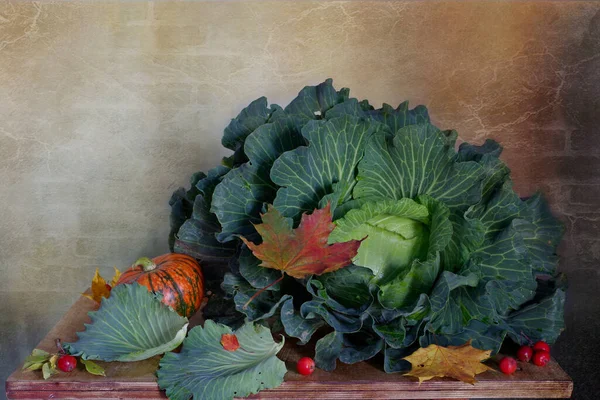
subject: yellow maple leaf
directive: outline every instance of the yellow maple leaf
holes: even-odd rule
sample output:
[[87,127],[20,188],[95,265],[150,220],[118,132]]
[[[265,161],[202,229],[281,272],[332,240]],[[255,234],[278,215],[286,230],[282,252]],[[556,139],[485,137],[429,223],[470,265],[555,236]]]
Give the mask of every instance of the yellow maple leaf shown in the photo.
[[113,287],[116,285],[121,275],[121,274],[120,270],[116,268],[116,266],[113,268],[115,269],[115,273],[113,277],[110,285]]
[[84,293],[82,295],[98,303],[102,302],[101,301],[102,297],[108,298],[110,295],[110,289],[107,285],[107,283],[103,277],[99,273],[99,269],[96,269],[95,275],[92,280],[91,289],[92,294],[91,295]]
[[417,377],[420,383],[435,377],[450,377],[468,383],[473,384],[476,382],[475,375],[493,369],[482,363],[491,356],[491,350],[483,350],[477,349],[471,346],[471,341],[459,346],[452,346],[444,347],[432,344],[425,348],[420,348],[412,354],[404,359],[410,362],[412,366],[411,371],[403,375]]

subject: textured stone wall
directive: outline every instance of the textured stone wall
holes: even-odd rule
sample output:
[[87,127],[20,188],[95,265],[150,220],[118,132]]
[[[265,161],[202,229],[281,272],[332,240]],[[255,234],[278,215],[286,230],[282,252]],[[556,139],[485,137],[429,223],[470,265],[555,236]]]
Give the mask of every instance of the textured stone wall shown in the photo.
[[96,267],[109,276],[114,265],[124,267],[142,255],[154,256],[167,250],[169,195],[195,172],[215,165],[226,152],[220,146],[221,131],[245,104],[262,95],[283,106],[304,86],[332,77],[337,87],[350,86],[353,96],[396,105],[407,98],[413,105],[426,104],[437,126],[457,129],[462,140],[480,143],[489,136],[503,144],[518,192],[525,196],[540,188],[547,193],[553,208],[567,226],[561,269],[570,276],[566,332],[555,349],[557,358],[575,378],[576,398],[591,398],[600,370],[591,365],[599,348],[591,339],[600,328],[600,281],[598,265],[600,251],[600,2],[440,2],[421,1],[281,2],[111,3],[71,2],[8,2],[0,4],[0,360],[0,379],[4,379],[85,288]]

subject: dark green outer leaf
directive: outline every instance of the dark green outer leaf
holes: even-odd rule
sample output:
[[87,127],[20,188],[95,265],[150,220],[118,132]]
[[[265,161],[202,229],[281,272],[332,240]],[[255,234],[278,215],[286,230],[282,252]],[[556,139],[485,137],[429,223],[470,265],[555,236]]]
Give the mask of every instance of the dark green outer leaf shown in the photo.
[[[283,295],[279,292],[267,291],[261,293],[249,303],[248,302],[252,296],[256,293],[256,289],[239,291],[235,296],[234,300],[238,311],[246,314],[248,321],[258,321],[267,319],[275,315],[278,311],[281,305],[292,296],[288,295]],[[245,307],[244,307],[247,303],[249,304]]]
[[319,316],[338,332],[343,333],[352,333],[360,331],[363,325],[363,320],[362,316],[353,316],[342,313],[328,307],[326,303],[321,300],[312,300],[302,304],[300,311],[301,316],[306,319],[311,319]]
[[[217,239],[215,235],[221,231],[221,227],[215,216],[209,209],[214,189],[229,169],[221,166],[211,169],[207,175],[200,173],[195,174],[192,180],[192,188],[187,192],[186,197],[178,200],[172,206],[172,218],[189,218],[178,228],[178,232],[173,238],[173,248],[175,252],[187,254],[203,261],[225,262],[235,254],[237,243],[222,244]],[[193,210],[190,216],[178,214],[188,209],[191,201],[193,205]],[[173,230],[178,227],[172,226]]]
[[171,229],[169,237],[169,244],[171,251],[173,251],[178,232],[180,228],[186,220],[192,217],[195,199],[199,195],[204,196],[205,204],[210,204],[215,186],[220,182],[222,178],[230,169],[221,165],[209,170],[208,175],[201,172],[194,173],[190,179],[191,187],[187,192],[184,188],[180,188],[174,192],[169,202],[171,209],[170,219]]
[[532,225],[524,220],[514,219],[509,226],[498,235],[493,243],[474,252],[470,263],[466,266],[465,271],[476,273],[482,283],[486,283],[486,290],[490,294],[489,299],[499,314],[505,314],[508,310],[517,309],[525,302],[531,299],[535,294],[536,282],[528,258],[528,252],[520,233],[524,226]]
[[336,310],[346,314],[355,315],[362,313],[369,307],[373,300],[372,290],[370,282],[373,278],[372,272],[366,268],[351,265],[336,271],[318,276],[312,276],[308,281],[306,285],[308,291],[315,296],[323,300],[331,307]]
[[333,371],[336,366],[336,361],[339,357],[342,351],[343,341],[343,335],[337,331],[333,331],[317,341],[315,349],[315,362],[317,367],[326,371]]
[[525,201],[525,205],[520,217],[529,221],[532,225],[524,227],[521,232],[526,247],[527,247],[534,272],[542,274],[555,275],[558,262],[558,258],[555,253],[564,231],[564,225],[553,216],[549,207],[543,196],[538,192],[535,195]]
[[[473,161],[479,163],[482,168],[482,200],[477,204],[472,206],[465,212],[461,210],[451,210],[450,218],[453,228],[453,235],[447,247],[442,253],[442,263],[445,269],[454,272],[458,271],[468,259],[473,251],[477,250],[484,243],[486,231],[493,220],[486,223],[477,218],[491,210],[494,214],[498,214],[492,210],[496,206],[489,204],[490,197],[496,192],[502,188],[503,184],[509,177],[509,170],[503,162],[497,158],[500,154],[502,149],[495,141],[489,139],[481,146],[472,145],[467,143],[462,143],[457,154],[457,161],[462,162]],[[504,228],[511,219],[506,217],[503,223],[498,223],[497,227]],[[489,235],[492,239],[494,235]]]
[[217,236],[219,241],[226,242],[236,239],[238,234],[246,237],[250,237],[256,232],[253,225],[261,222],[260,215],[265,202],[270,202],[275,196],[277,188],[269,179],[268,172],[253,164],[246,163],[228,173],[222,182],[216,187],[211,209],[216,215],[222,226],[222,231]]
[[409,110],[407,100],[399,105],[396,109],[389,105],[384,103],[381,109],[365,111],[365,112],[370,118],[386,125],[392,134],[394,134],[399,130],[409,125],[424,124],[430,122],[428,112],[425,106],[420,105],[412,110]]
[[[261,260],[255,257],[249,249],[244,245],[239,256],[239,272],[246,281],[253,287],[257,289],[265,288],[281,277],[281,271],[262,267],[260,266]],[[280,286],[279,282],[265,290],[279,290]]]
[[209,212],[209,206],[202,196],[197,196],[194,203],[194,212],[191,218],[186,221],[179,230],[174,246],[175,252],[187,254],[199,260],[206,261],[225,262],[235,255],[237,244],[236,242],[222,243],[217,240],[216,235],[220,230],[220,227],[214,215]]
[[485,238],[485,228],[483,224],[480,220],[472,218],[468,215],[468,210],[466,213],[461,210],[452,210],[449,216],[449,220],[452,225],[452,236],[446,247],[442,253],[442,264],[445,270],[452,272],[456,272],[461,269],[472,253],[481,247]]
[[405,319],[402,317],[397,317],[397,318],[389,322],[381,324],[373,324],[373,329],[375,333],[385,340],[386,344],[391,347],[396,348],[400,348],[404,347],[404,343],[406,336]]
[[384,340],[373,334],[367,334],[364,332],[353,334],[343,334],[343,347],[339,356],[340,361],[347,364],[351,364],[367,360],[373,357],[383,349],[384,345]]
[[280,111],[274,114],[271,121],[257,128],[253,133],[249,135],[244,145],[245,151],[251,163],[261,167],[268,172],[276,159],[285,152],[307,144],[305,139],[297,125],[296,119]]
[[407,361],[403,359],[415,350],[407,347],[403,348],[396,349],[391,347],[386,347],[384,351],[384,369],[386,373],[401,372],[408,372],[411,368],[411,364]]
[[173,252],[177,233],[186,220],[191,216],[193,208],[193,201],[190,201],[187,197],[186,190],[180,186],[172,195],[169,201],[169,206],[171,207],[170,220],[170,226],[171,228],[168,241],[170,251]]
[[490,139],[486,139],[485,143],[480,146],[474,145],[467,143],[462,143],[459,148],[457,155],[457,159],[461,162],[472,161],[478,162],[483,168],[483,174],[484,176],[482,188],[482,198],[487,199],[490,192],[497,187],[501,186],[504,181],[509,178],[510,169],[498,158],[502,151],[502,147],[496,142]]
[[483,145],[479,146],[468,143],[462,143],[460,144],[457,156],[461,161],[475,161],[479,162],[487,154],[497,158],[499,157],[502,151],[502,147],[495,141],[491,139],[486,139]]
[[325,119],[331,119],[348,116],[352,116],[358,118],[368,118],[364,108],[361,105],[356,98],[350,98],[335,105],[325,113]]
[[453,228],[449,219],[450,211],[443,203],[427,195],[422,195],[418,197],[418,202],[426,207],[430,216],[430,234],[429,241],[428,258],[435,257],[438,253],[443,251],[447,246],[452,236]]
[[109,298],[104,298],[98,311],[89,312],[91,324],[85,324],[85,331],[77,333],[78,341],[64,344],[69,353],[87,359],[109,361],[136,361],[146,359],[172,350],[181,344],[186,335],[188,322],[186,318],[180,316],[174,311],[165,305],[144,286],[135,283],[114,286]]
[[[434,288],[430,298],[432,312],[431,331],[439,333],[454,333],[459,332],[468,321],[464,321],[463,309],[461,309],[463,296],[460,295],[463,293],[455,294],[452,292],[466,288],[476,288],[480,280],[472,273],[465,276],[457,275],[447,271],[443,271]],[[468,298],[468,291],[465,297]]]
[[298,122],[298,129],[310,120],[319,119],[331,108],[335,105],[348,99],[349,91],[346,87],[337,92],[333,87],[331,78],[316,86],[307,86],[303,88],[295,99],[291,101],[289,105],[284,109],[286,114],[295,117]]
[[239,349],[232,351],[226,351],[220,343],[222,335],[234,333],[229,327],[207,320],[203,328],[199,326],[192,329],[184,342],[182,351],[178,353],[167,353],[160,363],[160,368],[157,373],[159,386],[166,391],[167,396],[172,400],[204,399],[217,400],[232,399],[236,397],[245,397],[264,389],[280,386],[287,371],[283,361],[279,360],[276,356],[283,346],[283,342],[275,343],[268,328],[258,325],[247,323],[235,332],[240,345]]
[[201,194],[205,197],[207,203],[211,203],[215,187],[221,182],[223,178],[230,170],[230,168],[223,166],[218,166],[208,171],[206,178],[196,180],[196,174],[192,179],[192,186]]
[[211,319],[218,323],[224,324],[234,329],[239,328],[245,321],[245,315],[237,311],[233,299],[226,295],[222,289],[216,289],[208,299],[208,302],[204,308],[202,314],[205,319]]
[[262,124],[266,123],[272,113],[280,108],[275,105],[269,109],[266,97],[262,97],[250,103],[250,105],[243,109],[237,117],[233,119],[224,131],[224,135],[222,139],[222,145],[225,147],[235,151],[243,147],[246,137]]
[[[218,235],[218,239],[223,242],[234,240],[238,234],[250,239],[256,232],[253,224],[261,223],[260,214],[264,208],[266,203],[273,203],[277,188],[270,179],[269,174],[273,163],[282,153],[296,148],[306,143],[295,123],[293,118],[283,115],[273,122],[265,124],[257,128],[246,140],[244,147],[250,161],[227,174],[215,190],[211,211],[215,213],[222,227],[222,232]],[[278,111],[277,116],[284,113]]]
[[382,339],[371,333],[362,332],[354,334],[343,334],[334,331],[317,341],[315,352],[315,362],[318,367],[327,371],[335,369],[337,359],[346,364],[351,364],[367,360],[373,357],[383,349],[384,343]]
[[261,293],[249,303],[250,298],[257,293],[259,289],[252,287],[242,276],[226,273],[222,284],[222,288],[229,296],[233,297],[235,308],[238,312],[245,314],[249,321],[257,321],[270,318],[278,312],[279,308],[291,295],[285,295],[281,292],[277,290],[266,290]]
[[387,128],[387,132],[392,135],[405,126],[425,123],[429,123],[430,121],[426,107],[421,105],[412,110],[408,110],[408,102],[403,102],[395,109],[391,106],[387,104],[383,104],[382,108],[375,110],[365,101],[359,103],[357,99],[351,98],[332,107],[326,114],[326,118],[329,119],[349,115],[360,118],[366,118],[381,123]]
[[323,319],[319,317],[308,319],[302,318],[294,308],[293,302],[293,298],[288,298],[283,305],[281,309],[281,321],[287,335],[300,339],[300,344],[306,344],[311,338],[314,333],[321,327],[325,325],[325,323]]
[[271,171],[271,178],[275,184],[282,187],[278,192],[273,204],[283,215],[296,219],[304,212],[308,212],[318,207],[321,200],[335,191],[336,204],[332,204],[332,209],[350,199],[351,191],[355,181],[356,167],[363,155],[365,144],[369,137],[374,133],[377,126],[367,120],[361,120],[351,116],[344,116],[326,121],[310,121],[302,128],[302,133],[309,143],[309,147],[301,147],[283,154],[276,160]]
[[431,294],[431,302],[434,313],[429,326],[433,332],[451,335],[460,334],[465,326],[472,320],[478,320],[486,324],[500,323],[503,317],[511,311],[517,309],[524,303],[533,298],[537,285],[530,265],[527,261],[528,253],[520,234],[523,226],[532,225],[524,220],[514,219],[507,228],[497,235],[494,242],[474,252],[470,260],[458,275],[445,271]]
[[565,293],[562,289],[557,289],[554,294],[543,299],[539,303],[535,303],[527,305],[523,308],[513,313],[507,318],[506,322],[509,327],[509,335],[516,343],[525,344],[528,336],[532,341],[543,340],[549,343],[554,343],[565,326],[564,321],[564,311]]
[[243,288],[249,287],[248,282],[240,275],[232,273],[226,273],[224,276],[223,282],[221,283],[221,287],[228,296],[232,298],[237,292],[241,290],[246,290]]
[[414,306],[401,309],[386,309],[376,303],[367,311],[372,319],[372,328],[375,333],[384,339],[389,347],[398,348],[402,348],[410,346],[416,341],[421,332],[422,326],[427,319],[431,309],[429,299],[426,294],[421,294],[418,300]]
[[466,218],[476,219],[483,224],[485,231],[485,240],[492,241],[498,233],[508,227],[512,220],[518,217],[521,213],[524,205],[512,188],[512,182],[508,179],[504,184],[492,192],[488,201],[479,203],[470,208],[466,214]]
[[454,150],[455,135],[448,136],[433,126],[428,124],[406,126],[399,130],[390,142],[383,133],[376,134],[368,142],[364,157],[359,164],[358,182],[353,191],[354,198],[366,198],[371,200],[413,198],[423,193],[443,202],[449,208],[465,208],[478,202],[481,197],[482,166],[475,162],[456,162]]
[[472,339],[472,346],[484,350],[490,350],[494,353],[498,352],[506,335],[506,330],[502,326],[490,325],[477,320],[472,320],[462,331],[454,335],[438,334],[429,332],[421,337],[419,343],[421,347],[426,347],[431,344],[436,344],[442,346],[456,346],[461,345]]

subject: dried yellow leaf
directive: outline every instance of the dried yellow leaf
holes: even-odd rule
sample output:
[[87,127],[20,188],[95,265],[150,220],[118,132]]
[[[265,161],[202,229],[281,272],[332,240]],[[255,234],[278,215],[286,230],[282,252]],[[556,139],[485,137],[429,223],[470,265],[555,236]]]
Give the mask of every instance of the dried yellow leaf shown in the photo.
[[96,270],[94,277],[92,280],[91,289],[92,294],[90,295],[84,293],[83,296],[87,297],[96,302],[100,304],[102,297],[108,298],[110,295],[110,289],[107,285],[107,283],[103,277],[99,273],[99,269]]
[[121,272],[115,266],[114,269],[115,269],[115,273],[113,277],[110,285],[113,287],[116,285],[121,275]]
[[477,349],[471,346],[471,340],[463,345],[459,346],[452,346],[444,347],[432,344],[425,348],[420,348],[412,354],[404,359],[410,362],[412,366],[411,371],[403,375],[416,377],[422,382],[437,377],[448,377],[472,384],[476,382],[475,375],[493,369],[481,363],[489,358],[491,354],[491,350],[483,350]]

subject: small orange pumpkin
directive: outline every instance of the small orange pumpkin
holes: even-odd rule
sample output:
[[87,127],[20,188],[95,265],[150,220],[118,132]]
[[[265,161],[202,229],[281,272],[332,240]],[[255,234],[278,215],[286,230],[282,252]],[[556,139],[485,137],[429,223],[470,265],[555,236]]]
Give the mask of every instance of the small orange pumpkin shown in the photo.
[[200,308],[204,295],[204,279],[201,267],[193,257],[183,254],[169,253],[151,259],[144,257],[137,260],[130,269],[124,272],[118,281],[116,285],[136,282],[147,287],[150,291],[163,294],[162,302],[172,308],[179,314],[189,318]]

